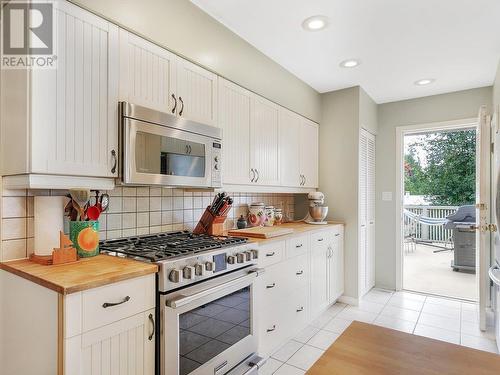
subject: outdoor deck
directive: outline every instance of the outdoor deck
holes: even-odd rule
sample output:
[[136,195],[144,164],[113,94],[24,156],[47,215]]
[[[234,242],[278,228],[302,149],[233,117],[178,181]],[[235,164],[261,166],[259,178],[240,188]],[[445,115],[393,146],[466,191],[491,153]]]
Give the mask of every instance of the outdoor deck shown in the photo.
[[417,243],[415,251],[404,252],[404,280],[403,285],[404,289],[433,294],[475,301],[477,293],[476,289],[475,274],[462,272],[454,272],[450,266],[450,263],[453,257],[453,251],[447,251],[434,253],[435,247]]

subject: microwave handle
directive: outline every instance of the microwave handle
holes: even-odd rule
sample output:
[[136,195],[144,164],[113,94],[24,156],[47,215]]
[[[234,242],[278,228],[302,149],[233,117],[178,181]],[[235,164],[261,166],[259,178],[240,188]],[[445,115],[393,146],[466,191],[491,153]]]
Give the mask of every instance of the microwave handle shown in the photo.
[[264,269],[257,269],[259,268],[249,270],[247,275],[243,276],[210,288],[191,294],[186,294],[180,295],[172,299],[166,301],[166,305],[171,308],[176,309],[186,305],[194,301],[217,292],[223,290],[232,286],[255,278],[264,273]]

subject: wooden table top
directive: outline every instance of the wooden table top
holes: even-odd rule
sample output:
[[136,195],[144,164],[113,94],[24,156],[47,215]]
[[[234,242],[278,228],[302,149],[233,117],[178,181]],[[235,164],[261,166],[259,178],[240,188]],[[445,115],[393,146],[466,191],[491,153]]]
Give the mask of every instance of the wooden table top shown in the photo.
[[353,322],[319,359],[307,373],[309,375],[361,375],[365,374],[376,375],[405,375],[409,374],[440,375],[448,374],[487,375],[500,374],[500,355],[473,349],[449,343],[360,322]]
[[73,293],[109,284],[116,282],[158,272],[158,267],[154,264],[152,264],[114,256],[101,255],[89,258],[83,258],[76,262],[66,264],[45,266],[33,262],[28,259],[19,260],[0,263],[0,268],[64,295]]

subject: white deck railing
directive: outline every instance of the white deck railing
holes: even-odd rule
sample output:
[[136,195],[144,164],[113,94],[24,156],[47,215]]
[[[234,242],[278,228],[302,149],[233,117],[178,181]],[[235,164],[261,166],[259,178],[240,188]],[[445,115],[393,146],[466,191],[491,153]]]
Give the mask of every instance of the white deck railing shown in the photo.
[[[440,243],[444,243],[449,242],[452,236],[452,230],[447,230],[442,226],[431,226],[420,223],[417,223],[415,229],[415,238],[419,240]],[[434,206],[412,205],[404,205],[404,208],[422,216],[434,218],[445,218],[455,212],[458,208],[458,206]],[[409,228],[412,224],[410,219],[404,215],[405,233],[408,233]]]

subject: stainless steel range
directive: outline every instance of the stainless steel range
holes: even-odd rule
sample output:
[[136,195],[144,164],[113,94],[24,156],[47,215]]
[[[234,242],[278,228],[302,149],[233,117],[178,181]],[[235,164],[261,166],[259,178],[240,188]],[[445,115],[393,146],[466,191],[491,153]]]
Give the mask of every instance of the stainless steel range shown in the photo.
[[160,335],[157,344],[157,354],[160,359],[157,372],[163,375],[183,375],[256,374],[263,363],[262,359],[255,355],[257,348],[257,330],[254,282],[262,271],[256,267],[258,255],[258,250],[252,248],[243,238],[196,235],[186,231],[173,232],[125,238],[116,240],[103,241],[100,245],[101,252],[157,263],[159,267],[158,282],[158,309]]

